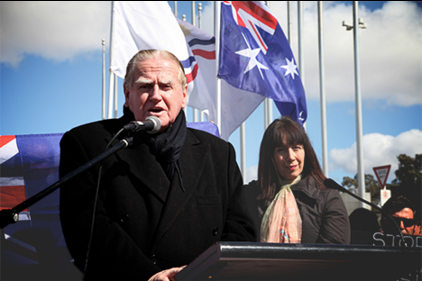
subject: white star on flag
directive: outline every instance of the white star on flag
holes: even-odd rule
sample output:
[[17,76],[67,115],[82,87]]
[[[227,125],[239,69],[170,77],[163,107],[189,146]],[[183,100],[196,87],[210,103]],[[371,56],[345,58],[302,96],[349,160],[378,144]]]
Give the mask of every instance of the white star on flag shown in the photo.
[[287,70],[285,74],[285,76],[291,74],[291,76],[294,80],[294,74],[299,75],[296,70],[297,66],[294,64],[293,57],[291,61],[289,61],[286,57],[287,65],[280,66],[285,69]]
[[263,75],[262,74],[261,69],[268,69],[268,68],[259,62],[256,58],[256,57],[259,53],[261,51],[260,48],[254,49],[252,50],[249,45],[248,42],[242,32],[242,36],[243,36],[248,47],[247,49],[241,50],[235,53],[250,58],[249,62],[244,72],[245,73],[249,71],[255,67],[255,66],[259,68],[258,69],[261,75],[262,79],[264,79]]

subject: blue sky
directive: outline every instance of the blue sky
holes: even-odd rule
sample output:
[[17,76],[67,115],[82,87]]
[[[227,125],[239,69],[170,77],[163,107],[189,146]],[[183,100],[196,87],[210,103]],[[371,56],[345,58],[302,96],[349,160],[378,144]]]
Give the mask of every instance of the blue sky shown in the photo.
[[[106,67],[108,67],[108,52],[110,20],[110,2],[0,2],[0,60],[0,135],[61,133],[81,124],[101,119],[102,75],[102,50],[101,39],[106,39]],[[396,156],[402,153],[412,156],[422,152],[422,11],[419,3],[404,1],[396,2],[360,1],[359,15],[368,26],[360,31],[360,54],[364,163],[365,173],[373,174],[372,167],[392,164],[388,183],[394,178],[393,172],[397,167]],[[342,27],[342,20],[352,22],[352,2],[324,2],[324,38],[328,158],[330,167],[329,176],[340,183],[344,176],[353,177],[357,171],[356,160],[356,131],[353,66],[353,33]],[[319,88],[317,19],[316,2],[304,2],[304,76],[308,110],[307,131],[318,155],[321,160],[321,125]],[[246,120],[246,180],[253,179],[256,172],[260,142],[264,131],[263,107],[262,105]],[[270,8],[278,19],[282,28],[286,33],[286,3],[270,2]],[[203,2],[203,29],[212,34],[212,6],[210,2]],[[292,49],[297,58],[297,22],[296,1],[293,5],[293,27]],[[187,21],[191,21],[191,3],[178,1],[178,16],[187,15]],[[238,129],[231,136],[229,140],[236,148],[239,163],[240,145]],[[122,80],[119,79],[118,117],[122,114],[123,101]],[[273,118],[279,117],[277,109],[273,106]],[[192,121],[191,110],[188,110],[188,121]]]

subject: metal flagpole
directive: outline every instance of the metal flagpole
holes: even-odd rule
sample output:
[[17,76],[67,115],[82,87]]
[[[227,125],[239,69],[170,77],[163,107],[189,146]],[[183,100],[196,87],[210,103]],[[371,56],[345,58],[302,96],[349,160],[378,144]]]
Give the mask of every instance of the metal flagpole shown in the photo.
[[[114,74],[111,69],[111,67],[109,69],[109,86],[108,107],[108,119],[112,119],[113,107],[113,99],[114,79]],[[111,6],[111,26],[110,31],[111,29],[110,36],[110,46],[109,55],[110,63],[109,61],[110,67],[112,63],[112,56],[113,50],[112,46],[113,42],[114,24],[113,20],[114,6],[114,1],[112,1]]]
[[[187,107],[186,105],[185,108],[183,108],[185,116],[186,122],[188,122]],[[184,14],[182,14],[182,20],[185,21],[186,21],[186,15]],[[175,0],[175,10],[177,10],[176,7],[177,0],[176,2]]]
[[[302,45],[303,41],[302,38],[303,32],[303,1],[298,1],[298,46],[299,66],[299,72],[304,89],[305,89],[305,77],[304,62],[304,58]],[[305,130],[306,132],[306,123],[302,123]]]
[[320,84],[320,93],[321,101],[320,99],[321,113],[321,125],[322,147],[322,163],[324,175],[328,178],[329,177],[328,168],[327,145],[327,138],[326,111],[325,88],[324,60],[323,41],[323,2],[318,0],[318,27],[319,49],[319,62]]
[[[355,74],[355,88],[356,96],[355,94],[356,106],[356,124],[357,146],[357,151],[358,173],[358,182],[360,194],[360,198],[365,198],[365,178],[364,171],[363,154],[361,142],[362,138],[362,116],[361,103],[360,80],[360,76],[359,53],[359,33],[358,10],[358,1],[353,1],[353,23],[354,27],[353,31],[354,33],[354,52]],[[364,207],[364,203],[361,201],[361,207]]]
[[[202,11],[202,3],[198,3],[198,28],[201,29],[202,17],[201,19]],[[201,110],[200,113],[200,122],[203,122],[205,120],[204,115],[204,114]]]
[[[220,35],[220,9],[221,1],[215,1],[214,4],[214,32],[215,36],[216,56],[216,71],[218,71],[219,65],[219,55],[220,49],[219,51]],[[218,78],[216,78],[216,109],[217,113],[216,120],[216,124],[220,131],[221,133],[221,80]]]
[[[264,101],[264,131],[270,125],[272,118],[272,112],[271,99],[267,98]],[[269,1],[265,1],[266,4],[269,8]]]
[[118,79],[117,75],[114,75],[114,106],[114,118],[117,118],[118,116]]
[[[195,1],[191,1],[192,3],[192,8],[191,6],[192,14],[192,25],[195,26],[196,26],[195,19],[196,15],[195,14]],[[195,108],[193,108],[193,122],[198,122],[198,110]]]
[[[273,106],[272,106],[273,104],[272,99],[267,99],[268,101],[268,108],[267,106],[268,112],[268,126],[270,125],[273,119]],[[265,1],[267,2],[267,6],[270,7],[270,1]]]
[[240,147],[241,153],[240,157],[241,163],[241,171],[244,184],[246,184],[246,152],[245,133],[245,122],[242,122],[241,126],[240,124]]
[[268,123],[268,106],[267,99],[269,98],[265,98],[264,103],[264,131],[267,128],[269,124]]
[[102,118],[104,121],[106,114],[106,93],[105,94],[106,90],[105,81],[106,81],[105,74],[105,39],[102,39],[103,56],[102,69]]
[[[366,24],[362,20],[358,18],[358,1],[353,1],[353,25],[349,25],[346,21],[343,21],[343,26],[345,26],[347,31],[352,30],[353,28],[354,46],[354,65],[355,87],[355,101],[356,123],[357,152],[358,178],[358,182],[359,194],[361,198],[365,198],[365,179],[363,157],[363,153],[361,144],[362,134],[362,119],[360,83],[360,77],[359,54],[359,28],[366,29]],[[365,208],[365,204],[361,201],[361,207]]]
[[287,34],[287,38],[291,47],[292,47],[292,41],[291,43],[292,38],[291,23],[292,25],[291,16],[291,1],[287,1],[287,27],[288,31]]
[[303,86],[305,85],[304,64],[304,58],[302,48],[302,41],[303,21],[303,5],[302,1],[298,1],[298,52],[299,68],[299,72],[302,82]]

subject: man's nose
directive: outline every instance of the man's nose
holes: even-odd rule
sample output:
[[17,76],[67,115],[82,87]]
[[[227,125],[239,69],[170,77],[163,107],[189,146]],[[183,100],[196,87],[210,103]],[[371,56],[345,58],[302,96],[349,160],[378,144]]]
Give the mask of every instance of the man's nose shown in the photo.
[[153,100],[160,100],[161,98],[160,87],[158,85],[154,85],[154,86],[151,90],[150,95],[150,99]]
[[400,227],[401,229],[405,229],[404,223],[401,219],[400,223]]

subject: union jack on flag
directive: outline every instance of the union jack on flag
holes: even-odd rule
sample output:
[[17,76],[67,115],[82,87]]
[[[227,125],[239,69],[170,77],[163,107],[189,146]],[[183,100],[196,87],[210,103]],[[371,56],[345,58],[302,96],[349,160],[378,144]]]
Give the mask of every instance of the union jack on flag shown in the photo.
[[[62,134],[46,134],[44,135],[8,135],[0,136],[0,210],[13,208],[41,191],[58,180],[58,171],[60,155],[59,144]],[[4,227],[5,236],[10,245],[15,245],[6,253],[2,253],[5,262],[13,264],[32,264],[36,263],[35,245],[14,238],[25,236],[30,230],[37,234],[40,229],[49,235],[42,237],[33,234],[32,242],[42,244],[43,239],[49,239],[49,242],[57,247],[66,247],[59,220],[59,192],[55,191],[20,213],[18,222]]]
[[305,94],[301,79],[297,70],[297,65],[289,44],[278,22],[264,2],[260,1],[224,1],[221,5],[220,55],[218,76],[236,88],[256,93],[274,100],[277,107],[281,114],[290,116],[303,125],[307,117],[307,111]]

